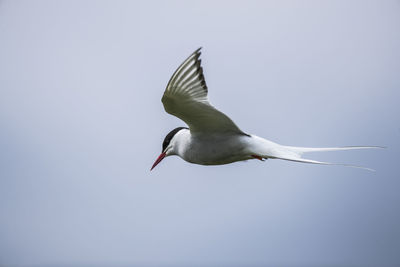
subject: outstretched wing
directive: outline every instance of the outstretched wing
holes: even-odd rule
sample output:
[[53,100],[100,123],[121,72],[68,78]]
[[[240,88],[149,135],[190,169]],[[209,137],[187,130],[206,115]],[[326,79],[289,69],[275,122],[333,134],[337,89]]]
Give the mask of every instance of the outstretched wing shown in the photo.
[[204,77],[200,59],[199,58],[201,53],[199,48],[186,59],[179,67],[172,76],[169,82],[162,98],[162,102],[166,111],[167,112],[183,120],[189,127],[192,134],[200,134],[204,133],[208,134],[217,133],[233,133],[244,134],[229,117],[212,106],[208,100],[208,89]]

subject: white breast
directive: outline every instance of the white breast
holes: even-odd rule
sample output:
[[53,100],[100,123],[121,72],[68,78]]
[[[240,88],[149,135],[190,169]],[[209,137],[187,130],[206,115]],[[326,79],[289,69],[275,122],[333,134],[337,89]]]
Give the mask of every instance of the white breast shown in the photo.
[[235,134],[229,135],[214,135],[192,136],[189,130],[181,130],[175,137],[174,149],[176,154],[186,161],[193,163],[204,165],[215,165],[231,163],[237,161],[246,160],[250,158],[246,149],[248,143],[247,139],[251,138],[249,136]]

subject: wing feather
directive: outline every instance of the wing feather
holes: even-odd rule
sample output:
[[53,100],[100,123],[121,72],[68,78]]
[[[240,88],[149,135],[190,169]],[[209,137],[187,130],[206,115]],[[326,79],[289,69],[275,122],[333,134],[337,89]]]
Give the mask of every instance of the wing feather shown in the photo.
[[183,120],[189,127],[192,134],[196,134],[231,133],[244,134],[229,117],[212,106],[208,100],[208,90],[201,65],[201,59],[199,59],[201,53],[199,48],[188,57],[177,69],[172,76],[169,82],[162,98],[162,102],[166,111],[167,112]]

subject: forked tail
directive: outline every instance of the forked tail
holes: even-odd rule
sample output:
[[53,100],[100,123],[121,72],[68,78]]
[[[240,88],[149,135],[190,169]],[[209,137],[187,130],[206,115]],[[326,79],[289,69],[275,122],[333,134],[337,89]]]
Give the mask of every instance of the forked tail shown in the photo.
[[353,150],[366,149],[370,149],[383,148],[385,147],[377,146],[355,146],[335,147],[319,148],[303,147],[283,146],[284,147],[302,155],[304,153],[311,152],[315,152],[334,151]]
[[364,169],[374,171],[373,169],[361,166],[347,164],[335,163],[325,162],[302,158],[302,153],[313,152],[338,151],[349,150],[364,149],[368,149],[385,148],[378,146],[357,146],[337,147],[319,148],[299,147],[285,146],[281,146],[282,150],[280,151],[279,155],[272,157],[274,158],[292,161],[298,162],[315,164],[332,165],[339,165],[344,166]]
[[313,152],[334,151],[352,150],[361,149],[370,149],[385,148],[378,146],[358,146],[336,147],[318,148],[302,147],[284,146],[254,135],[251,135],[251,139],[245,139],[249,141],[248,145],[250,149],[250,155],[255,158],[259,157],[264,158],[280,159],[298,162],[315,164],[334,165],[338,165],[359,168],[374,171],[373,169],[355,165],[335,163],[325,162],[302,158],[303,153]]

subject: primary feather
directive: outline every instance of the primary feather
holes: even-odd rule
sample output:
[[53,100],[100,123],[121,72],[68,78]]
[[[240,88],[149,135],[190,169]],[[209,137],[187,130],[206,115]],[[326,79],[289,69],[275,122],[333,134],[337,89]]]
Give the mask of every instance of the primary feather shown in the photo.
[[183,120],[189,127],[192,134],[236,133],[240,134],[244,134],[228,116],[221,112],[211,105],[208,99],[208,92],[201,65],[200,57],[201,53],[199,48],[182,63],[172,76],[169,82],[162,98],[162,102],[166,111],[167,112]]

